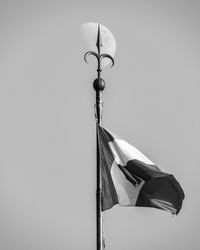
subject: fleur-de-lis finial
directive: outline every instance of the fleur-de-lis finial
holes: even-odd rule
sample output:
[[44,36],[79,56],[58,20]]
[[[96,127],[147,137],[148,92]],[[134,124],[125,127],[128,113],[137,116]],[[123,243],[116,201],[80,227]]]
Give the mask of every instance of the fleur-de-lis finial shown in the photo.
[[87,57],[90,55],[92,55],[96,57],[98,62],[98,68],[97,70],[99,74],[98,75],[99,78],[101,76],[99,75],[101,71],[101,62],[103,58],[107,58],[111,60],[112,64],[111,67],[115,66],[114,65],[114,60],[112,56],[108,54],[101,54],[101,47],[103,47],[102,39],[101,37],[100,24],[98,24],[97,43],[96,41],[96,44],[98,53],[97,53],[93,51],[89,51],[84,55],[84,59],[87,64]]

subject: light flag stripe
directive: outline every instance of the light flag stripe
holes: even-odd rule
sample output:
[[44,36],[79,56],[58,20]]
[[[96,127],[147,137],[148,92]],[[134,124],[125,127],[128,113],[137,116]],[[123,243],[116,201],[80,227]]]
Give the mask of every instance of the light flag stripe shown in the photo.
[[128,143],[124,140],[120,139],[116,139],[114,138],[113,142],[110,142],[108,143],[113,153],[116,157],[116,160],[118,160],[122,162],[117,164],[119,164],[126,165],[129,160],[137,159],[147,164],[154,165],[156,165],[151,161],[143,154],[137,149],[135,147]]

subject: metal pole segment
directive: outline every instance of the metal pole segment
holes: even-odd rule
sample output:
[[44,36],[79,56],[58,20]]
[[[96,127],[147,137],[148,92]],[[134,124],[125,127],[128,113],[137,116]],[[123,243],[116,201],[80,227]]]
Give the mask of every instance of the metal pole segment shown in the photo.
[[97,117],[96,132],[96,140],[97,158],[97,165],[96,180],[97,184],[96,195],[96,220],[97,246],[97,250],[102,250],[102,219],[101,196],[101,176],[100,157],[100,150],[99,139],[98,128],[98,124],[101,125],[101,95],[100,91],[96,91],[96,113]]
[[[97,250],[102,250],[102,221],[101,194],[101,190],[102,192],[101,185],[101,175],[100,156],[100,147],[99,142],[98,127],[96,127],[96,131],[97,139],[96,137],[97,143],[97,174],[96,179],[97,177],[96,184],[97,182],[96,197],[96,218],[97,246]],[[96,91],[96,107],[97,123],[99,123],[95,125],[101,125],[102,119],[102,90],[100,90],[100,85],[101,77],[100,79],[101,69],[101,61],[99,58],[98,63],[98,68],[97,70],[98,74],[98,79],[97,77],[98,85],[96,82],[96,85],[98,86],[93,85]],[[100,25],[98,25],[98,33],[96,46],[97,46],[98,53],[98,57],[100,57],[100,53],[101,53],[100,49],[102,45],[100,30]]]

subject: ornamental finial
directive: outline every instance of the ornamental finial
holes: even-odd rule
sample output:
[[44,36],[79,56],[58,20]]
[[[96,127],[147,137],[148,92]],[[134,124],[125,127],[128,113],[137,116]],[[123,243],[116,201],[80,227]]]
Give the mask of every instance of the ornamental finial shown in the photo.
[[96,57],[98,62],[98,67],[97,71],[100,72],[101,70],[101,61],[103,58],[107,58],[111,60],[112,64],[111,67],[115,66],[114,65],[114,60],[112,56],[108,54],[101,54],[101,50],[100,52],[102,45],[103,47],[101,36],[100,28],[100,24],[98,24],[97,38],[96,47],[97,45],[98,55],[97,53],[93,51],[89,51],[84,55],[84,59],[87,64],[87,56],[92,55]]

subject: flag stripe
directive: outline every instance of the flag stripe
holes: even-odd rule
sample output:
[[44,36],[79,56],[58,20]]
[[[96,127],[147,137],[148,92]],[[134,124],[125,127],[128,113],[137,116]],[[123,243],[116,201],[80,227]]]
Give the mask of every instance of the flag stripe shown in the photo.
[[109,146],[111,147],[112,151],[115,151],[118,155],[123,163],[126,164],[128,160],[136,159],[141,161],[145,163],[150,165],[154,165],[155,164],[151,161],[143,154],[137,149],[133,146],[128,143],[124,140],[120,139],[114,139],[111,143],[109,140]]
[[174,176],[169,174],[167,178],[154,178],[144,184],[139,194],[136,204],[136,206],[149,207],[153,207],[166,210],[172,213],[173,214],[178,214],[182,206],[182,201],[184,198],[184,194],[180,185],[174,177]]
[[106,138],[103,130],[102,129],[98,129],[98,140],[100,151],[101,172],[101,176],[102,194],[102,211],[106,210],[114,206],[114,205],[119,203],[118,198],[115,187],[114,186],[113,180],[110,173],[112,165],[114,161],[114,158],[110,148],[107,142],[107,138]]

